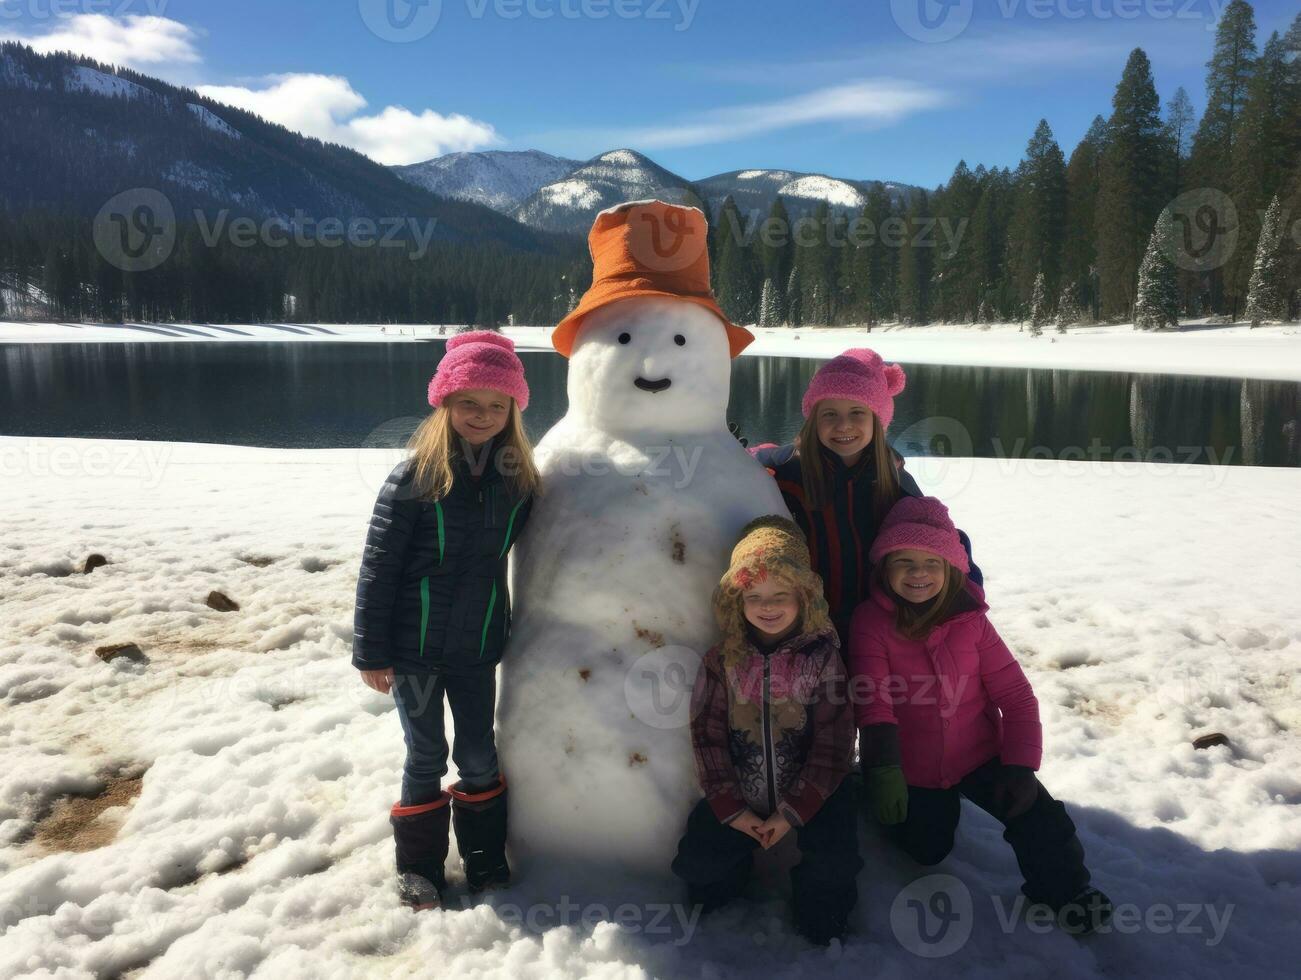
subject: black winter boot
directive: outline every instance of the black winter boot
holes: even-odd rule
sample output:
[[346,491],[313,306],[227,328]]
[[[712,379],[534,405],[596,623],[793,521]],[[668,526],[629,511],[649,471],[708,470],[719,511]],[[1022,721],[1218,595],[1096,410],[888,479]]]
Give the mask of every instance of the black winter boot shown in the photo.
[[510,880],[510,871],[505,853],[508,809],[505,780],[499,779],[497,786],[483,792],[469,793],[462,791],[459,782],[449,789],[452,799],[452,821],[466,876],[468,890],[473,894],[490,887],[508,884]]
[[1069,934],[1076,936],[1085,936],[1093,933],[1110,921],[1114,910],[1112,902],[1105,894],[1093,887],[1087,887],[1061,907],[1055,910],[1059,927]]
[[446,884],[444,866],[449,848],[450,796],[444,792],[440,799],[431,803],[413,806],[393,805],[389,821],[394,829],[399,900],[405,905],[418,910],[440,907]]

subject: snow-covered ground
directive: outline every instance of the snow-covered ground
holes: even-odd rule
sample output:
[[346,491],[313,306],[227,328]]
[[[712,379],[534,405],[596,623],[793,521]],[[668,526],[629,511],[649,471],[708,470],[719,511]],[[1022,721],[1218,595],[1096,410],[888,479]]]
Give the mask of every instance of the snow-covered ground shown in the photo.
[[[396,906],[387,811],[398,788],[403,746],[391,700],[364,689],[348,664],[355,572],[373,495],[394,457],[384,450],[285,451],[182,444],[0,438],[0,595],[4,595],[0,681],[0,976],[374,976],[535,977],[953,976],[1293,976],[1301,950],[1296,924],[1301,895],[1301,610],[1297,470],[995,460],[914,460],[920,483],[943,496],[975,542],[997,624],[1025,666],[1040,698],[1047,735],[1043,782],[1072,808],[1097,882],[1122,907],[1118,929],[1082,942],[1026,922],[1014,909],[1018,872],[996,824],[967,806],[955,852],[935,869],[913,868],[865,829],[859,907],[845,948],[817,951],[792,936],[783,899],[760,885],[754,899],[687,926],[663,909],[585,905],[581,895],[526,905],[526,882],[471,906],[414,915]],[[919,945],[916,913],[935,884],[946,884],[959,917],[933,946]],[[96,646],[135,641],[149,663],[100,662]],[[234,598],[240,611],[215,612],[204,604],[211,589]],[[1228,744],[1197,751],[1191,740],[1218,731]],[[95,551],[110,564],[80,575],[81,561]],[[952,949],[932,960],[910,952]]]
[[[1035,339],[1014,324],[999,324],[988,330],[968,326],[880,327],[870,331],[848,328],[754,328],[757,338],[745,353],[752,354],[829,358],[852,346],[871,346],[892,362],[1159,373],[1301,381],[1301,327],[1294,325],[1260,327],[1210,325],[1198,322],[1169,333],[1136,332],[1128,325],[1072,328],[1066,336],[1049,330]],[[0,342],[225,341],[336,341],[379,342],[433,339],[450,334],[453,329],[424,325],[263,324],[248,325],[17,323],[0,321]],[[504,332],[523,350],[550,350],[550,326],[505,328]]]

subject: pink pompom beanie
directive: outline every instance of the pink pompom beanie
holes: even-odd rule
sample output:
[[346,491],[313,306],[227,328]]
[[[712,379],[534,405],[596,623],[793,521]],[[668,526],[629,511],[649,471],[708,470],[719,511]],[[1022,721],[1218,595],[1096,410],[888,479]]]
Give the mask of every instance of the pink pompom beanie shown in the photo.
[[886,364],[877,352],[864,348],[848,350],[821,366],[815,374],[803,398],[802,409],[805,418],[810,417],[817,402],[829,398],[843,398],[866,404],[880,420],[883,428],[888,428],[893,416],[893,398],[904,389],[906,378],[903,368],[896,364]]
[[904,496],[896,502],[882,523],[869,552],[869,559],[874,565],[891,552],[912,549],[928,552],[942,558],[963,573],[970,573],[969,560],[946,506],[936,498]]
[[510,339],[491,331],[475,331],[455,335],[447,341],[445,353],[428,388],[428,403],[436,408],[452,393],[463,390],[482,389],[497,391],[512,397],[522,413],[529,403],[529,389],[525,379],[523,366]]

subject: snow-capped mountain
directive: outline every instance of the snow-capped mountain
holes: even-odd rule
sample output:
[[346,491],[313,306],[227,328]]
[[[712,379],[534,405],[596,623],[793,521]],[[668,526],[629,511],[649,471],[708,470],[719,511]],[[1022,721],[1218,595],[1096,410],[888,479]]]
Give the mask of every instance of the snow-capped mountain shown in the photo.
[[625,201],[654,198],[675,202],[696,201],[689,181],[661,167],[644,155],[629,149],[617,149],[591,159],[560,179],[542,186],[512,212],[512,216],[523,223],[546,231],[587,233],[597,212]]
[[442,196],[479,203],[507,214],[543,186],[566,176],[581,165],[581,161],[558,157],[536,150],[521,151],[490,151],[453,153],[416,164],[391,168],[403,179]]
[[[484,204],[540,230],[585,234],[598,211],[623,201],[657,197],[705,205],[713,218],[729,194],[747,218],[765,216],[779,195],[793,219],[811,213],[824,201],[835,211],[855,213],[862,209],[873,182],[786,170],[750,169],[723,173],[693,182],[664,168],[639,152],[619,148],[582,163],[535,151],[493,151],[451,154],[418,164],[391,168],[402,178],[441,195]],[[897,204],[913,189],[906,185],[886,182],[881,185]]]
[[[797,217],[811,213],[824,201],[834,211],[857,213],[864,206],[872,181],[835,178],[830,176],[786,170],[750,169],[719,174],[697,182],[698,189],[716,210],[729,194],[746,218],[767,215],[777,197],[781,196],[790,216]],[[911,189],[906,185],[882,182],[882,187],[893,200],[900,201]]]

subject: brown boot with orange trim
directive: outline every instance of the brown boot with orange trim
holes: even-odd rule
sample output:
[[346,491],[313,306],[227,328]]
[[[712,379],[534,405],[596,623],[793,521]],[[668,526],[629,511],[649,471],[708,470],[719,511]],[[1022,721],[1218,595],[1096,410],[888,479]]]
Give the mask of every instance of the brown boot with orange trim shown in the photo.
[[459,781],[450,788],[452,803],[452,822],[466,875],[467,887],[471,894],[476,894],[488,888],[505,885],[510,882],[510,871],[505,852],[507,825],[507,797],[505,780],[499,777],[496,785],[479,792],[465,791]]
[[446,886],[444,866],[449,850],[450,795],[444,791],[436,801],[410,806],[395,803],[391,809],[390,822],[394,830],[399,901],[417,911],[440,907]]

